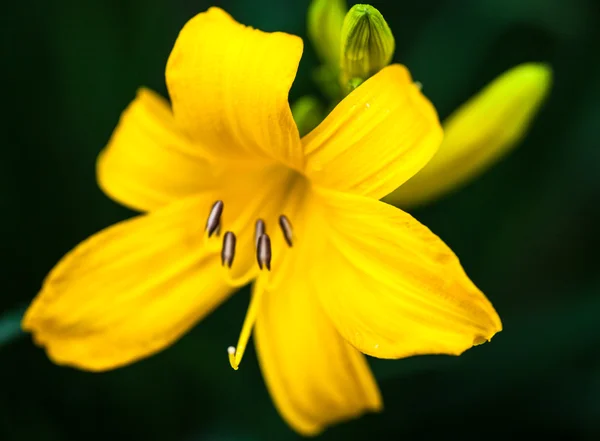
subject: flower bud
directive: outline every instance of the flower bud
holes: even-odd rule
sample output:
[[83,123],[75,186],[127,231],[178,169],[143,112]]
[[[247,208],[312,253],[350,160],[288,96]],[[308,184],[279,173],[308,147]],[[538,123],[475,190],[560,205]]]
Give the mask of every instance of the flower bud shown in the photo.
[[349,81],[356,83],[356,79],[364,81],[390,63],[395,49],[395,41],[392,33],[387,23],[380,12],[375,8],[369,5],[358,4],[352,7],[344,19],[341,34],[341,78],[342,86],[348,90],[347,86]]
[[477,177],[517,146],[528,130],[542,103],[549,93],[552,82],[552,69],[548,65],[541,63],[526,63],[517,66],[502,74],[452,114],[444,123],[444,140],[433,158],[418,173],[396,190],[386,197],[386,201],[405,208],[425,204],[458,188]]
[[340,51],[341,33],[342,27],[347,10],[346,0],[313,0],[309,7],[308,14],[308,33],[314,47],[322,62],[337,73],[340,67]]

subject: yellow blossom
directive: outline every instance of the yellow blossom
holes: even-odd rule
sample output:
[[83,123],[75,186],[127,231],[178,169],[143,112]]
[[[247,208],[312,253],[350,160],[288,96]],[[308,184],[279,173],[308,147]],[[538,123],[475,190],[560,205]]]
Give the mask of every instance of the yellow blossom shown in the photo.
[[99,156],[97,167],[99,185],[114,200],[145,213],[105,229],[76,246],[52,269],[22,323],[54,362],[93,371],[108,370],[134,362],[169,346],[234,292],[236,288],[254,279],[251,301],[237,346],[228,349],[232,366],[237,369],[252,331],[266,384],[281,415],[296,431],[309,436],[329,425],[383,407],[379,390],[363,354],[387,359],[422,354],[459,354],[502,330],[500,320],[488,300],[468,278],[455,255],[439,238],[405,212],[378,201],[420,170],[436,152],[443,136],[436,112],[401,65],[387,66],[348,95],[315,130],[300,139],[287,99],[303,51],[301,39],[284,33],[266,33],[238,24],[221,9],[212,8],[189,21],[179,35],[167,64],[166,77],[171,103],[143,88],[124,113],[106,149]]

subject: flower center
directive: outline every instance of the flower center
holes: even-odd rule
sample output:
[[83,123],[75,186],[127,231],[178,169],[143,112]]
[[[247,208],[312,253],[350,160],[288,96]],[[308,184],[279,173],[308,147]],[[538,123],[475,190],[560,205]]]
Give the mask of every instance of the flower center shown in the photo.
[[[266,231],[266,222],[262,219],[257,219],[255,223],[255,240],[256,256],[258,265],[261,270],[265,268],[270,271],[272,255],[271,240]],[[205,229],[209,237],[216,233],[219,237],[221,230],[221,219],[224,208],[224,202],[218,199],[212,206],[207,219]],[[231,268],[235,257],[235,252],[237,239],[235,233],[231,231],[226,231],[223,237],[221,252],[222,265]],[[293,232],[291,223],[286,215],[280,214],[278,223],[284,238],[290,248],[293,244]]]

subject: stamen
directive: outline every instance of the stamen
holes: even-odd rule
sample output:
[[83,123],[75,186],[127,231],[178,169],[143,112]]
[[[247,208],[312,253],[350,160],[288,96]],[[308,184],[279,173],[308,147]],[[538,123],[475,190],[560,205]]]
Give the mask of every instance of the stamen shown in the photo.
[[215,232],[215,233],[218,238],[221,234],[221,221],[219,221],[219,223]]
[[258,243],[260,236],[266,233],[266,227],[265,223],[262,219],[258,219],[256,222],[255,227],[255,246],[258,246]]
[[269,236],[266,234],[262,234],[259,238],[257,246],[257,259],[259,267],[262,271],[264,265],[270,272],[272,252],[271,254],[271,244]]
[[223,266],[227,265],[230,269],[234,259],[235,254],[236,240],[235,234],[227,230],[223,238],[223,243],[221,255],[222,261]]
[[291,223],[288,218],[284,215],[280,215],[279,220],[279,224],[283,233],[285,239],[289,247],[292,247],[293,243],[293,232],[292,228]]
[[224,205],[223,201],[217,200],[213,205],[209,214],[206,225],[206,229],[209,237],[218,229],[220,222],[221,216],[223,211]]

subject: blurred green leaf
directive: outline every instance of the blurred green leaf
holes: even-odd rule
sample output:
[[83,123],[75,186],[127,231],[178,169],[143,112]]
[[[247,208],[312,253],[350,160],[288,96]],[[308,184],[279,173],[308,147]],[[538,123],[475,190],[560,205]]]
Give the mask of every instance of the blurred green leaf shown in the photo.
[[10,311],[9,311],[0,316],[0,347],[1,347],[15,340],[24,335],[20,326],[22,316],[25,311],[25,307],[23,307]]

